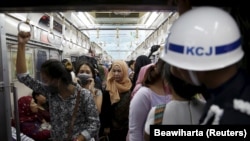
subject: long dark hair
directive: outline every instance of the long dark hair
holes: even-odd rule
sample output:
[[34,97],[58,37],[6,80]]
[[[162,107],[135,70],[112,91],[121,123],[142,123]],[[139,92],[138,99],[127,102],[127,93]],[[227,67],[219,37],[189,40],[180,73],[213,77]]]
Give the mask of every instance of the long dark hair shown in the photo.
[[154,84],[154,83],[160,79],[164,78],[163,77],[164,71],[162,71],[164,68],[165,62],[161,59],[159,58],[155,65],[150,66],[147,70],[145,74],[144,78],[142,82],[142,85],[147,86]]
[[95,69],[94,71],[94,66],[88,62],[86,61],[80,61],[76,63],[76,67],[75,74],[77,75],[79,72],[82,65],[86,65],[89,66],[90,69],[94,79],[96,76]]
[[76,67],[75,74],[77,75],[79,72],[82,65],[86,65],[89,66],[90,69],[93,76],[93,77],[95,84],[95,88],[97,88],[101,90],[102,89],[102,85],[100,81],[97,80],[97,75],[94,68],[92,64],[91,64],[87,61],[80,61],[76,63]]
[[43,73],[49,77],[53,79],[61,79],[62,83],[66,85],[72,84],[72,78],[70,73],[71,71],[66,69],[63,63],[56,59],[50,59],[46,61],[41,65],[41,73]]
[[133,90],[136,84],[136,82],[138,78],[138,77],[141,67],[145,66],[151,63],[151,60],[145,55],[141,55],[137,57],[135,61],[134,70],[134,76],[132,80],[132,85],[131,90]]

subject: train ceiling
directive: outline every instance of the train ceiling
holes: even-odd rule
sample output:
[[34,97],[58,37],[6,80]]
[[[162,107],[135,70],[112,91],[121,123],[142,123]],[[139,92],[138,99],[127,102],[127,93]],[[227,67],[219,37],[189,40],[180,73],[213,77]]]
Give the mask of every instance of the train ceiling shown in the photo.
[[67,18],[75,21],[74,23],[77,28],[89,37],[91,42],[95,42],[104,50],[114,59],[122,59],[126,60],[127,56],[128,56],[152,33],[164,22],[165,22],[171,13],[171,11],[165,11],[104,11],[92,12],[94,11],[88,12],[71,12],[69,15],[69,12],[61,13],[63,15]]
[[[95,0],[91,1],[77,0],[68,0],[62,1],[57,0],[53,1],[49,0],[37,1],[37,3],[28,0],[28,1],[9,0],[2,3],[0,7],[0,11],[5,12],[47,12],[70,11],[68,10],[77,11],[73,14],[79,17],[81,15],[88,16],[87,20],[83,20],[82,23],[78,23],[77,26],[81,31],[85,33],[90,37],[91,41],[95,42],[105,49],[113,58],[117,58],[126,59],[126,56],[134,49],[164,21],[168,17],[171,10],[176,10],[176,0],[145,0],[147,1],[117,0],[116,2],[112,0]],[[245,4],[243,1],[239,1],[233,0],[225,2],[221,0],[189,0],[192,6],[197,6],[208,5],[224,7],[239,7]],[[154,13],[157,13],[156,17],[150,25],[146,24],[151,15],[154,15]],[[87,24],[88,20],[91,24]]]

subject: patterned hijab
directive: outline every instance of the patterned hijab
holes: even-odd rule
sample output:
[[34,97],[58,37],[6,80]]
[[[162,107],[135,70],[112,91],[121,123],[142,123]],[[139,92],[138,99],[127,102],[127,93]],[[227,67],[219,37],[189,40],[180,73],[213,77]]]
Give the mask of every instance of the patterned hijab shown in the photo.
[[25,96],[21,97],[18,101],[18,105],[19,117],[20,123],[28,121],[34,121],[35,119],[39,119],[38,118],[37,114],[32,112],[30,106],[32,100],[32,96]]
[[[112,66],[110,72],[108,73],[106,85],[106,90],[109,91],[111,103],[112,104],[116,103],[120,101],[120,97],[119,94],[125,92],[129,91],[132,85],[131,81],[128,76],[128,66],[125,61],[119,60],[112,62]],[[120,82],[115,81],[114,77],[114,73],[112,71],[115,65],[120,67],[123,74],[122,79]]]

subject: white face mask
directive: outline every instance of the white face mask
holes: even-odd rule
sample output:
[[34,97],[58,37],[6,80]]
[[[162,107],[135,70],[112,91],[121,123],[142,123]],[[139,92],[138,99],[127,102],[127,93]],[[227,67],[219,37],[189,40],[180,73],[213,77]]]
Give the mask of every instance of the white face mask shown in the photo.
[[198,79],[196,73],[195,73],[192,71],[188,71],[190,77],[192,81],[195,86],[200,86],[201,84]]

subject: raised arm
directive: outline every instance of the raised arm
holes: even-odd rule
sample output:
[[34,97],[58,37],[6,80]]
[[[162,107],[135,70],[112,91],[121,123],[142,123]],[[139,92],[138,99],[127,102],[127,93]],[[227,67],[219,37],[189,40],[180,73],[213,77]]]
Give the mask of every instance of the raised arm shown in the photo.
[[18,48],[17,52],[16,65],[16,73],[18,74],[25,73],[27,72],[27,68],[25,58],[25,47],[30,38],[31,35],[30,32],[26,32],[20,31],[18,34]]

